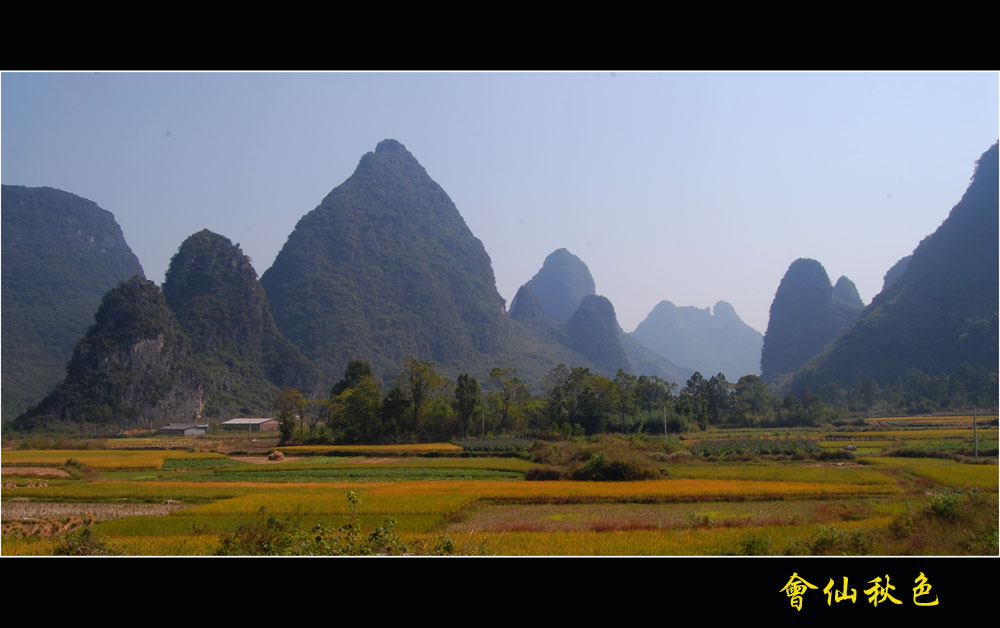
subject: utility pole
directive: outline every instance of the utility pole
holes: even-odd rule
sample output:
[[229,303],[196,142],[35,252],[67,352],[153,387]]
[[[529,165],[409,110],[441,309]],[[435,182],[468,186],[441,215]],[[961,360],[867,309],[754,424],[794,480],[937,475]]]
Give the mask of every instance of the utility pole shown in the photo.
[[974,446],[975,458],[978,462],[978,440],[976,422],[976,414],[978,408],[974,407],[973,419],[974,435]]

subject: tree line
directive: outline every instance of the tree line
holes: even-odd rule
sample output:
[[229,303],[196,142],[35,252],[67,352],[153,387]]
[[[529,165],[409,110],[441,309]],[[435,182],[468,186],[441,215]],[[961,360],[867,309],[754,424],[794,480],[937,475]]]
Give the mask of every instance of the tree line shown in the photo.
[[929,376],[914,369],[906,380],[882,388],[873,380],[860,380],[848,390],[831,385],[794,395],[776,396],[758,375],[746,375],[730,383],[722,373],[706,378],[696,371],[681,388],[656,376],[632,375],[620,370],[613,379],[581,367],[556,366],[542,380],[539,393],[532,394],[513,368],[494,368],[482,384],[465,372],[452,381],[439,374],[432,362],[407,358],[401,375],[384,391],[368,362],[353,360],[325,399],[309,399],[296,389],[284,388],[275,401],[284,442],[367,444],[428,441],[477,436],[568,436],[607,432],[681,433],[716,426],[766,427],[819,425],[867,413],[922,413],[984,404],[996,399],[996,376],[964,365],[955,373]]

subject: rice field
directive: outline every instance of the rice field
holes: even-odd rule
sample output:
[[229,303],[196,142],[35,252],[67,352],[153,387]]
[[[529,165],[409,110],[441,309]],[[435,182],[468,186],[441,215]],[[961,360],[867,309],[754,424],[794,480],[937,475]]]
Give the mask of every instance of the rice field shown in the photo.
[[[279,462],[253,463],[212,452],[142,449],[3,451],[4,478],[15,476],[17,467],[64,467],[71,458],[92,469],[88,474],[7,488],[2,493],[5,512],[54,520],[66,512],[94,516],[93,529],[114,553],[129,555],[211,555],[224,537],[265,514],[291,518],[306,529],[320,523],[332,530],[350,517],[349,492],[361,495],[359,522],[366,531],[391,518],[404,541],[425,541],[446,534],[461,553],[504,555],[583,555],[872,554],[900,552],[893,540],[902,520],[922,511],[930,498],[942,490],[981,490],[996,504],[997,464],[965,464],[949,459],[872,456],[898,443],[897,435],[920,442],[971,438],[972,429],[917,429],[836,432],[837,440],[819,440],[824,434],[729,431],[724,438],[813,439],[827,452],[854,441],[856,460],[826,462],[780,459],[735,462],[673,457],[659,465],[667,474],[663,479],[627,482],[524,481],[535,463],[516,457],[463,457],[459,446],[448,444],[386,446],[281,448],[288,455],[309,455]],[[4,534],[0,550],[5,555],[53,553],[58,543],[54,538],[25,538]],[[969,551],[980,553],[992,547],[988,529]],[[849,440],[854,432],[874,440]],[[996,512],[983,512],[995,522]],[[928,536],[955,534],[935,531]]]
[[998,492],[998,468],[996,464],[963,464],[948,459],[926,458],[882,457],[884,458],[872,458],[873,463],[887,468],[900,469],[943,486],[958,488],[976,488],[994,492]]

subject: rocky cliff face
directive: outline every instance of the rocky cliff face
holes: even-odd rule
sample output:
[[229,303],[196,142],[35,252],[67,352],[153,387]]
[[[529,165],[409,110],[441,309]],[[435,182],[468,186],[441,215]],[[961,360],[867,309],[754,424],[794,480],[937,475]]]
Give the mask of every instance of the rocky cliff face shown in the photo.
[[62,422],[116,424],[122,426],[146,421],[193,420],[200,411],[202,399],[198,362],[194,357],[188,340],[156,285],[140,277],[134,277],[113,288],[104,298],[85,337],[78,343],[68,367],[65,380],[37,406],[17,418],[15,426],[21,430]]
[[37,403],[62,379],[76,343],[83,337],[104,294],[121,281],[144,273],[138,260],[127,244],[113,215],[91,201],[57,189],[2,185],[2,348],[3,360],[2,383],[2,415],[5,420],[12,419],[32,405]]
[[400,142],[386,139],[362,158],[354,174],[327,195],[319,206],[301,219],[273,264],[262,277],[279,329],[327,374],[341,374],[351,359],[367,359],[379,375],[393,375],[407,355],[447,365],[501,350],[509,332],[503,302],[496,289],[490,260],[481,242],[474,237],[449,197]]
[[[800,258],[791,264],[780,284],[771,307],[768,328],[763,341],[761,360],[761,375],[764,380],[772,382],[795,372],[826,348],[862,312],[862,306],[837,297],[823,266],[815,260]],[[841,291],[847,294],[849,287],[843,282]]]

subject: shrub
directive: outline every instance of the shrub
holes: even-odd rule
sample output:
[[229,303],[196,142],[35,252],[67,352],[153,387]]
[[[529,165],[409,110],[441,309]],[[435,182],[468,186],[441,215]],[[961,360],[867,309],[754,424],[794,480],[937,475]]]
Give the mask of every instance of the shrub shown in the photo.
[[104,539],[95,534],[91,527],[87,526],[69,533],[62,537],[54,547],[53,554],[59,556],[110,556],[115,554]]
[[617,458],[609,459],[600,453],[595,453],[581,466],[572,472],[573,479],[587,481],[629,481],[662,477],[659,469],[641,460],[632,457],[628,458]]
[[961,491],[946,491],[948,492],[939,493],[932,496],[928,505],[930,511],[938,517],[952,521],[958,520],[960,516],[960,507],[962,499],[962,495]]
[[772,554],[772,543],[771,538],[765,535],[757,534],[749,534],[741,539],[737,544],[736,555],[755,556],[765,556]]
[[562,470],[557,467],[547,465],[534,467],[528,470],[525,475],[525,480],[532,481],[555,481],[567,479],[566,475]]

